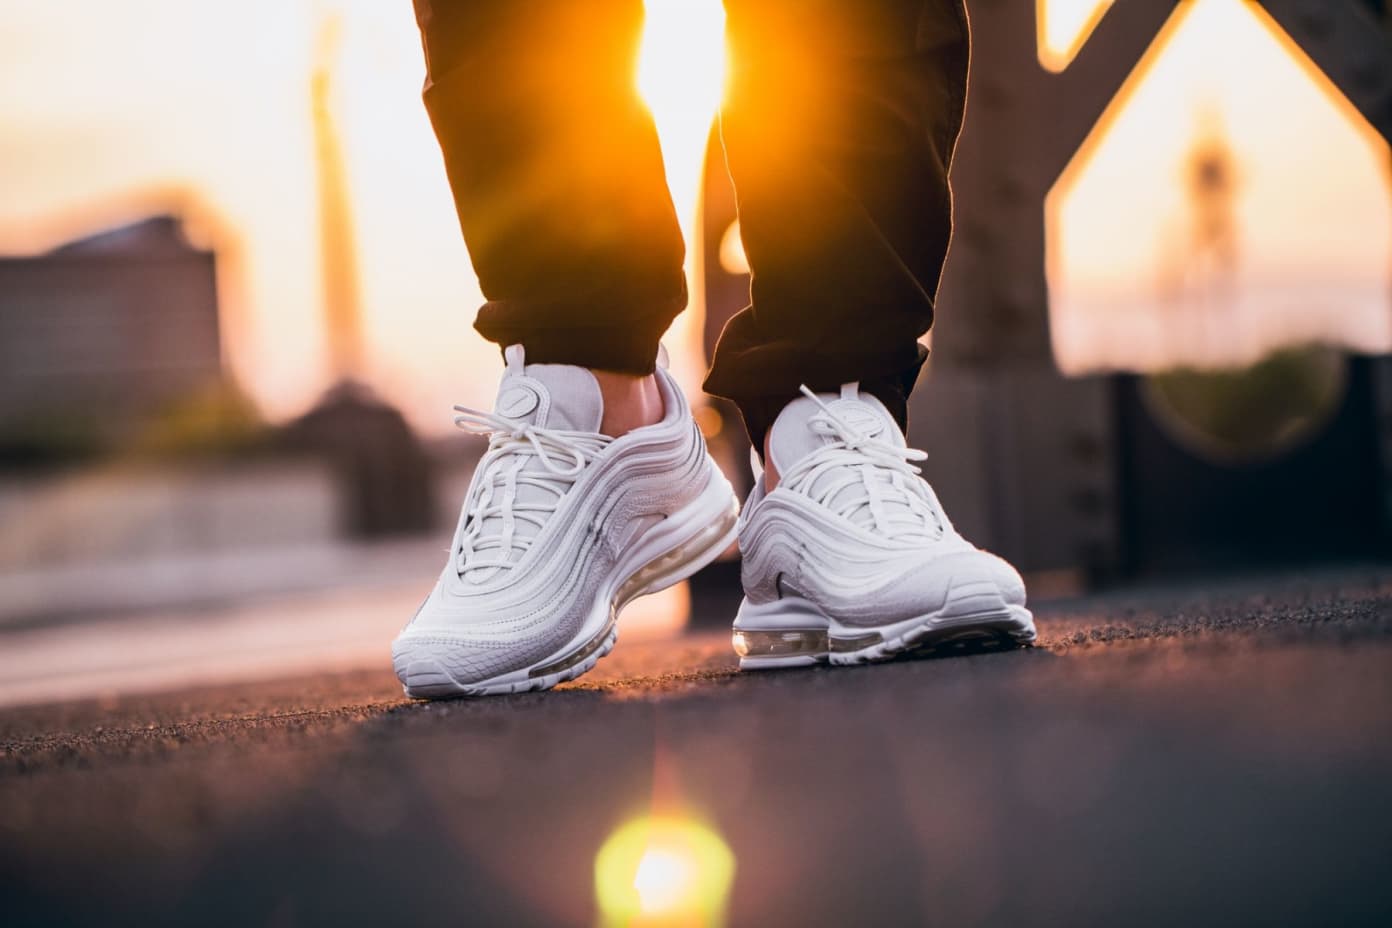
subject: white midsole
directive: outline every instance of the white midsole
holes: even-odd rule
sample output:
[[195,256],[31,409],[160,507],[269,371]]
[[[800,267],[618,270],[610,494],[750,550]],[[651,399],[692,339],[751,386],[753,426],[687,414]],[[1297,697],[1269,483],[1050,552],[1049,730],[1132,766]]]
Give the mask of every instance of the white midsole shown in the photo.
[[[946,613],[941,609],[885,625],[865,626],[845,625],[822,611],[816,604],[802,597],[790,595],[768,603],[756,604],[744,598],[737,613],[733,628],[737,652],[741,652],[743,666],[759,666],[767,663],[806,664],[833,651],[832,642],[854,642],[871,638],[863,647],[851,647],[851,652],[872,648],[884,642],[891,642],[908,633],[924,630],[945,630],[960,627],[968,628],[985,620],[1002,620],[1017,624],[1022,631],[1034,632],[1032,614],[1023,606],[1002,603],[1001,608],[977,614]],[[743,636],[759,633],[785,636],[791,645],[823,641],[824,647],[808,649],[798,648],[783,654],[745,655],[741,647]]]
[[942,619],[945,628],[962,620],[970,621],[976,617],[953,614],[944,617],[941,610],[928,612],[893,623],[868,626],[847,625],[826,614],[814,603],[802,597],[790,595],[766,604],[755,604],[746,599],[742,601],[734,623],[734,630],[769,631],[804,629],[824,631],[833,638],[853,638],[875,633],[890,638],[937,619]]

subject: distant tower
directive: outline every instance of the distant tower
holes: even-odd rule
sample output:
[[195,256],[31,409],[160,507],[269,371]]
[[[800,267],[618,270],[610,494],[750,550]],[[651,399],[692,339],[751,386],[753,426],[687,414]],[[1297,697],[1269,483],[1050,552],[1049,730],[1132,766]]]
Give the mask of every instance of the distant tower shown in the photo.
[[348,194],[345,163],[332,112],[332,75],[341,36],[341,18],[334,13],[324,18],[320,29],[311,81],[314,135],[318,172],[319,218],[325,318],[330,367],[334,381],[353,378],[360,373],[363,356],[361,305],[356,264],[356,243]]
[[362,308],[358,284],[356,248],[343,154],[332,115],[332,73],[343,23],[337,14],[324,16],[318,37],[311,83],[320,211],[320,233],[326,331],[332,384],[312,409],[285,428],[286,445],[323,456],[338,477],[344,532],[351,537],[370,537],[430,530],[434,523],[434,480],[430,461],[404,417],[361,380],[363,365]]
[[1240,180],[1236,157],[1226,138],[1220,113],[1207,109],[1200,116],[1200,126],[1186,165],[1186,182],[1191,221],[1191,258],[1199,287],[1213,297],[1231,297],[1234,287],[1233,280],[1239,260],[1240,236],[1237,208]]

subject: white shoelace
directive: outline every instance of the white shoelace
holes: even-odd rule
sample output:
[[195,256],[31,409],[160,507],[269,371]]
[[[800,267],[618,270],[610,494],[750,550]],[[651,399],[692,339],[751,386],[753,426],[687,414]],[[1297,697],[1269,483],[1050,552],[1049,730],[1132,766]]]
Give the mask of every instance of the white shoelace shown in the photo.
[[[478,473],[465,506],[464,524],[456,543],[456,569],[461,576],[468,572],[483,580],[496,569],[509,567],[530,547],[535,533],[518,533],[521,522],[540,531],[587,465],[612,439],[595,433],[550,429],[463,406],[455,406],[455,425],[468,433],[489,436],[489,448],[478,463]],[[537,488],[542,493],[525,493],[526,499],[519,499],[520,488]],[[489,572],[481,576],[472,572],[485,570]],[[528,467],[535,462],[540,468]]]
[[809,425],[817,434],[830,437],[833,441],[804,456],[780,476],[780,486],[805,494],[818,504],[862,527],[871,528],[889,539],[934,541],[942,536],[944,529],[935,497],[912,462],[927,459],[927,452],[901,447],[882,438],[859,431],[834,411],[804,384],[800,390],[822,409],[809,420]]

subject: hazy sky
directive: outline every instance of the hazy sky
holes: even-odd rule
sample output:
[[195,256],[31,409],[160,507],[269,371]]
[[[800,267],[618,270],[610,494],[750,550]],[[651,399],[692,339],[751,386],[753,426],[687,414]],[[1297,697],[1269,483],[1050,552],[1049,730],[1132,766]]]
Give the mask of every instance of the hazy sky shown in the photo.
[[[1066,369],[1157,369],[1179,360],[1212,365],[1251,362],[1274,346],[1323,338],[1366,351],[1392,351],[1392,191],[1389,147],[1335,90],[1252,5],[1239,0],[1199,0],[1173,22],[1163,53],[1128,91],[1066,174],[1050,203],[1049,267],[1055,352]],[[1196,248],[1188,164],[1204,140],[1221,144],[1231,159],[1230,233],[1235,262],[1227,272],[1213,267],[1214,255]]]
[[[345,152],[359,252],[369,376],[421,425],[436,430],[449,427],[449,406],[462,400],[488,405],[498,370],[497,353],[469,327],[480,296],[463,247],[437,149],[420,98],[423,68],[416,26],[407,0],[241,0],[233,4],[168,0],[0,0],[0,252],[32,252],[157,209],[181,211],[219,252],[225,340],[232,369],[273,416],[301,411],[323,387],[326,371],[321,325],[317,211],[308,84],[320,25],[327,14],[343,17],[334,111]],[[720,92],[722,12],[718,3],[660,0],[655,33],[664,46],[645,67],[645,86],[659,99],[671,164],[669,174],[684,215],[691,214],[698,155]],[[681,377],[694,387],[701,365],[682,333],[673,347]]]
[[[325,383],[309,78],[319,25],[327,13],[344,17],[334,108],[345,153],[358,245],[370,377],[421,426],[447,429],[452,402],[488,403],[497,373],[496,353],[469,328],[480,297],[464,251],[439,158],[419,96],[423,70],[415,25],[407,0],[244,0],[233,3],[150,0],[0,0],[0,252],[32,252],[151,211],[177,210],[219,251],[225,339],[232,370],[272,415],[291,415],[310,404]],[[1154,298],[1157,260],[1184,221],[1183,168],[1201,108],[1218,112],[1243,169],[1239,210],[1246,281],[1328,294],[1320,318],[1354,318],[1360,332],[1385,305],[1392,251],[1385,149],[1319,90],[1237,0],[1198,0],[1196,12],[1086,164],[1090,175],[1056,199],[1050,260],[1057,322],[1111,312],[1123,335]],[[645,79],[668,149],[670,179],[683,214],[691,214],[698,155],[720,85],[719,1],[660,0]],[[1055,0],[1050,39],[1061,46],[1107,0]],[[683,380],[693,386],[699,374],[691,317],[673,337]],[[1072,360],[1113,348],[1074,340],[1062,347]],[[1292,318],[1307,296],[1277,314]]]
[[349,165],[373,366],[414,407],[433,387],[399,370],[477,367],[483,353],[458,347],[468,339],[467,308],[479,302],[419,97],[422,67],[409,4],[362,1],[338,4],[253,0],[217,4],[181,0],[0,0],[5,47],[0,65],[0,248],[37,250],[99,226],[157,209],[179,209],[219,251],[225,339],[233,370],[275,414],[301,409],[323,385],[317,208],[308,86],[319,11],[342,8],[348,12],[336,106]]

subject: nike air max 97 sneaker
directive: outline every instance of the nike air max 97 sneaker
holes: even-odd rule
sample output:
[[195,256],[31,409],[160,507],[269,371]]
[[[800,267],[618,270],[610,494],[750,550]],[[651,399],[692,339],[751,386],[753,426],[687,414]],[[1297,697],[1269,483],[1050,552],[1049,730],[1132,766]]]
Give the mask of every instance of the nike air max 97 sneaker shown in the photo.
[[1026,645],[1034,640],[1035,629],[1020,576],[1007,562],[968,543],[953,529],[933,491],[913,463],[927,456],[908,447],[900,429],[880,400],[847,383],[838,395],[818,395],[808,390],[781,412],[771,429],[768,449],[781,480],[770,493],[760,478],[740,520],[739,536],[745,597],[735,620],[733,642],[744,670],[826,663],[844,664],[878,660],[945,639],[991,637]]
[[521,345],[505,351],[506,368],[492,413],[457,407],[456,425],[489,436],[489,448],[477,465],[447,562],[434,588],[393,645],[393,664],[408,696],[440,698],[545,689],[589,671],[615,644],[617,614],[634,598],[666,588],[696,572],[731,545],[739,508],[731,487],[709,456],[682,392],[663,368],[656,373],[666,412],[661,422],[612,438],[599,433],[604,405],[597,381],[587,369],[568,365],[526,364]]

